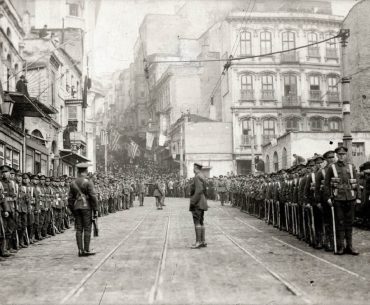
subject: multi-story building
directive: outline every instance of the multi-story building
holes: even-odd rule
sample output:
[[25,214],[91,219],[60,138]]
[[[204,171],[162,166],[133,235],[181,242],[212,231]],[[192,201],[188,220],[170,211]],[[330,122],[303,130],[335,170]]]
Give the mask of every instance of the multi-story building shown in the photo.
[[[343,18],[331,15],[326,2],[320,4],[317,0],[314,5],[319,5],[315,14],[308,12],[297,3],[297,7],[277,6],[276,11],[268,12],[253,11],[246,19],[245,12],[231,12],[224,21],[210,29],[210,35],[218,38],[209,39],[209,51],[219,51],[223,58],[234,57],[250,57],[242,60],[233,61],[221,82],[221,108],[223,121],[233,123],[233,153],[238,174],[251,171],[252,156],[262,156],[262,147],[274,138],[290,131],[340,131],[342,127],[340,92],[338,84],[340,77],[340,61],[338,40],[334,38],[324,43],[297,50],[295,48],[333,37],[337,34]],[[283,50],[293,50],[285,53],[267,55],[262,57],[255,55],[272,53]]]

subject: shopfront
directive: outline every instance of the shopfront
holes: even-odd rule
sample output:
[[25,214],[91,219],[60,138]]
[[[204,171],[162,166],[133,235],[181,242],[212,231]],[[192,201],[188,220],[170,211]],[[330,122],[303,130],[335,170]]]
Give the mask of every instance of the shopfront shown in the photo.
[[47,148],[39,143],[38,141],[31,138],[26,138],[26,172],[37,174],[42,173],[40,174],[49,175],[49,153]]

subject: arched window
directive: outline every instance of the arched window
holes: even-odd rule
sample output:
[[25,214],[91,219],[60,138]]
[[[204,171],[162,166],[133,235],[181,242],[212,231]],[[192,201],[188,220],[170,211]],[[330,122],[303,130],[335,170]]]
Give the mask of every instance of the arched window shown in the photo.
[[[320,57],[319,50],[319,48],[317,44],[308,47],[308,56],[311,57]],[[312,44],[317,43],[318,39],[318,35],[315,33],[312,32],[307,35],[308,43],[308,44]]]
[[310,119],[310,123],[311,131],[322,131],[323,129],[323,119],[320,117],[313,117]]
[[260,97],[264,100],[269,100],[274,99],[274,91],[273,76],[271,75],[263,75],[261,78],[262,92],[262,96]]
[[260,50],[261,54],[267,54],[272,52],[272,36],[270,32],[266,31],[260,33]]
[[253,80],[252,75],[242,75],[241,78],[241,84],[240,82],[241,88],[241,100],[253,100],[253,95],[254,97],[253,90]]
[[269,173],[270,171],[270,160],[269,155],[266,155],[266,173]]
[[285,169],[287,168],[287,151],[285,147],[284,146],[282,153],[282,168]]
[[38,142],[38,144],[45,146],[45,141],[43,136],[41,132],[37,129],[36,129],[32,131],[31,134],[32,135],[34,140]]
[[339,118],[332,118],[330,119],[329,120],[329,130],[332,131],[342,131],[342,120]]
[[251,33],[246,31],[242,31],[240,34],[240,55],[251,55],[252,53],[252,37]]
[[283,50],[287,50],[295,48],[296,41],[295,34],[296,33],[288,31],[283,33],[282,34],[282,46]]
[[263,121],[263,143],[265,144],[269,143],[272,138],[274,138],[276,130],[276,121],[273,119],[267,119]]
[[286,132],[293,131],[299,131],[300,129],[300,119],[297,117],[291,117],[286,119]]
[[275,151],[273,155],[273,162],[274,172],[277,172],[279,170],[279,166],[278,153]]
[[254,120],[250,118],[249,118],[242,121],[242,145],[246,146],[250,146],[251,144],[251,139],[253,135],[254,137],[254,132],[255,128],[254,124]]

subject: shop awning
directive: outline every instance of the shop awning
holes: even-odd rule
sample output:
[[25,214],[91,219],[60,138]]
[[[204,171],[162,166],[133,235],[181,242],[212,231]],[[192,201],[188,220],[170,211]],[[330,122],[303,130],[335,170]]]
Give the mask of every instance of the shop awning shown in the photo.
[[83,156],[74,152],[69,149],[64,149],[59,151],[61,160],[66,162],[72,165],[75,165],[79,163],[86,162],[90,162],[90,160]]
[[36,117],[45,117],[46,115],[38,105],[33,101],[22,93],[16,92],[4,92],[8,94],[15,102],[13,109],[13,115],[15,116]]
[[44,104],[40,101],[35,98],[32,98],[31,96],[31,101],[35,103],[44,113],[49,114],[57,114],[58,112],[58,110],[53,107],[54,106]]

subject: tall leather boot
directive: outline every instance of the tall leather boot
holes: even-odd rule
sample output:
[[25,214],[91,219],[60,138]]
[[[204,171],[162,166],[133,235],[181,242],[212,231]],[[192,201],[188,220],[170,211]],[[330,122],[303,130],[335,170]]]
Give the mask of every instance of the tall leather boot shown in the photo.
[[84,256],[96,255],[95,254],[94,252],[90,252],[89,246],[90,247],[91,234],[90,232],[88,233],[84,232]]
[[343,255],[344,253],[344,231],[340,230],[341,231],[337,231],[337,252],[333,254],[339,255]]
[[207,244],[205,240],[205,226],[203,226],[205,225],[201,226],[201,241],[200,239],[201,243],[202,248],[203,247],[207,247]]
[[201,240],[201,234],[202,226],[195,226],[196,242],[191,248],[194,249],[198,249],[202,247]]
[[345,247],[344,253],[354,255],[359,255],[359,252],[354,249],[352,245],[352,227],[345,229],[346,249]]
[[84,256],[84,247],[82,237],[82,232],[78,231],[76,231],[76,239],[78,250],[78,256]]

